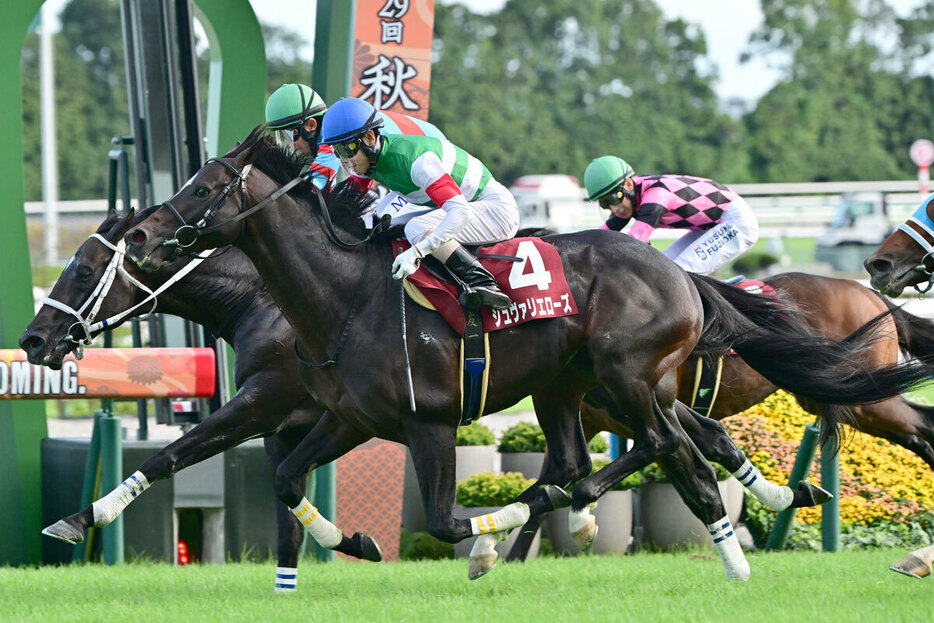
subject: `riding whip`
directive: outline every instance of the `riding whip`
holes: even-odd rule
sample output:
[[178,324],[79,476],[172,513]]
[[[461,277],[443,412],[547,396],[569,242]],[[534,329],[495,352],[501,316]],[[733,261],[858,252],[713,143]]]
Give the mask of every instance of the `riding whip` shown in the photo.
[[416,405],[414,393],[414,388],[410,363],[407,345],[407,337],[405,307],[405,296],[403,280],[399,280],[400,304],[400,312],[403,348],[405,363],[405,368],[408,386],[410,407],[412,413],[416,413]]

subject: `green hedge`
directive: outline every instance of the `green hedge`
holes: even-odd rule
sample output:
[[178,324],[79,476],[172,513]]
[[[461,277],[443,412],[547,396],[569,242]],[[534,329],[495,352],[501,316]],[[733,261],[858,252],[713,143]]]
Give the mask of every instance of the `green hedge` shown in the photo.
[[525,478],[520,472],[509,472],[498,474],[484,472],[471,476],[458,484],[457,489],[457,503],[466,507],[503,506],[509,503],[533,483],[535,481]]

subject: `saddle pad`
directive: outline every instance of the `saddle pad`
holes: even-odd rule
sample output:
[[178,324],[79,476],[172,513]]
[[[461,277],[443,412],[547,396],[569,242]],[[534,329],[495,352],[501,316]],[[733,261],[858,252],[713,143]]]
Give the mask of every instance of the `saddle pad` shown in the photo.
[[[538,238],[517,238],[479,249],[479,254],[501,255],[520,258],[518,262],[506,259],[480,258],[481,262],[492,274],[501,288],[514,302],[509,309],[501,311],[482,306],[481,313],[484,331],[490,332],[535,320],[577,315],[578,309],[566,280],[561,259],[554,247]],[[459,334],[464,336],[465,318],[458,300],[458,286],[438,279],[427,270],[421,267],[408,278]],[[405,239],[393,242],[394,257],[411,245]]]

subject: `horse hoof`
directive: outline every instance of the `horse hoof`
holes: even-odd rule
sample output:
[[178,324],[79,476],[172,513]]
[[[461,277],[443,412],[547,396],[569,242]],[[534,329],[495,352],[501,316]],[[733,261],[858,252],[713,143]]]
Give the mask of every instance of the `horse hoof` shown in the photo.
[[468,576],[470,580],[475,580],[489,573],[496,565],[498,555],[495,551],[492,553],[486,553],[471,557],[469,563]]
[[59,520],[54,524],[42,530],[42,534],[73,545],[84,541],[84,535],[83,531],[68,523],[63,520]]
[[732,581],[745,582],[749,579],[751,572],[748,562],[744,560],[742,565],[733,565],[728,567],[724,566],[724,574],[727,580]]
[[795,491],[793,501],[791,507],[795,508],[815,506],[822,504],[830,500],[834,497],[830,492],[822,488],[807,481],[802,480]]
[[570,495],[562,488],[556,485],[550,484],[540,487],[551,506],[551,510],[556,510],[570,506],[572,499]]
[[382,562],[382,556],[381,551],[376,541],[366,533],[356,532],[353,538],[359,542],[361,553],[361,559],[374,562]]
[[575,543],[581,551],[588,551],[592,546],[595,538],[598,532],[598,528],[595,517],[591,516],[585,526],[573,532],[572,535]]

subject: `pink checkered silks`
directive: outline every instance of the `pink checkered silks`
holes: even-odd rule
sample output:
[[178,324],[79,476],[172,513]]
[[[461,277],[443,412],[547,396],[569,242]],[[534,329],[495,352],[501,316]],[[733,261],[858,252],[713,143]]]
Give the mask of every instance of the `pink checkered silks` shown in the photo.
[[[634,176],[635,190],[639,205],[635,215],[638,220],[643,220],[658,227],[703,230],[709,229],[719,222],[737,196],[731,189],[710,179],[680,175],[653,175],[651,176]],[[653,219],[646,218],[650,214],[661,215],[661,219],[652,224]]]

